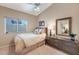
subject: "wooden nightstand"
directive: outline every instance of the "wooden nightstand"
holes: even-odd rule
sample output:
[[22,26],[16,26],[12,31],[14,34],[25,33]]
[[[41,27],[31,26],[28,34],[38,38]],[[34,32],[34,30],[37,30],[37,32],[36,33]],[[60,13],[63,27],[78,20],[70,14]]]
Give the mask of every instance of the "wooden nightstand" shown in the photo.
[[69,39],[61,38],[51,37],[47,37],[46,40],[46,44],[51,45],[49,46],[54,47],[58,49],[68,53],[71,54],[79,54],[79,44],[76,42]]

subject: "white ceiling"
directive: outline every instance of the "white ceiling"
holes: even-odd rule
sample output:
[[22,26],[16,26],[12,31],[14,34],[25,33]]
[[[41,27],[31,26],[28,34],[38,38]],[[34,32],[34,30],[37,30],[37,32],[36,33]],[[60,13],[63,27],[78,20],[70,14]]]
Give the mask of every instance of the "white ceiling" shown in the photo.
[[0,6],[8,7],[9,8],[19,11],[23,12],[37,16],[38,15],[46,9],[51,5],[53,4],[51,3],[41,3],[39,7],[40,9],[40,11],[38,12],[32,11],[31,8],[33,6],[28,6],[28,3],[0,3]]

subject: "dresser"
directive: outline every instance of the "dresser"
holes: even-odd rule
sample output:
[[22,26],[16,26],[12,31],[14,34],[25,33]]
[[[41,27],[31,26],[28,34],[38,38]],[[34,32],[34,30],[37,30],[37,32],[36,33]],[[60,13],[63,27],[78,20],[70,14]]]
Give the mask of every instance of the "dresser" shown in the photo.
[[73,41],[69,39],[63,38],[51,37],[47,37],[46,40],[46,44],[51,45],[49,46],[54,47],[65,52],[69,54],[75,55],[79,54],[79,42],[77,41]]

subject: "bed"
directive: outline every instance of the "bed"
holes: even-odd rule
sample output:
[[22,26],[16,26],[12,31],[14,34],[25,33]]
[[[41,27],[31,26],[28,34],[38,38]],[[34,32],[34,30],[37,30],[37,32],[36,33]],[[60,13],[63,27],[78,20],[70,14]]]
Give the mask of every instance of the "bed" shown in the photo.
[[45,38],[47,34],[46,30],[48,29],[46,28],[41,28],[43,29],[42,33],[38,34],[33,32],[29,33],[24,33],[18,34],[16,35],[14,40],[15,46],[15,53],[17,54],[21,54],[21,55],[25,54],[34,49],[40,46],[45,44]]

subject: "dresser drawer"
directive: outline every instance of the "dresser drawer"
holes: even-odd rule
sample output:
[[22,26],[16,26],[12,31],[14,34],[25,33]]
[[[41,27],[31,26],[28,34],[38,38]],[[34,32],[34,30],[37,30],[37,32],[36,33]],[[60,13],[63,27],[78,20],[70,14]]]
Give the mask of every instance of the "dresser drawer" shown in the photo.
[[52,39],[46,39],[46,44],[51,45],[55,44],[54,43]]
[[61,46],[62,42],[60,40],[54,39],[49,39],[45,41],[48,43],[46,44],[53,46],[51,47],[55,47],[61,49],[62,48],[62,44]]
[[70,42],[63,41],[63,45],[66,46],[74,48],[77,48],[77,46],[74,42],[70,41],[72,42],[68,41]]
[[66,45],[63,45],[63,50],[71,54],[78,54],[78,49],[77,48]]

